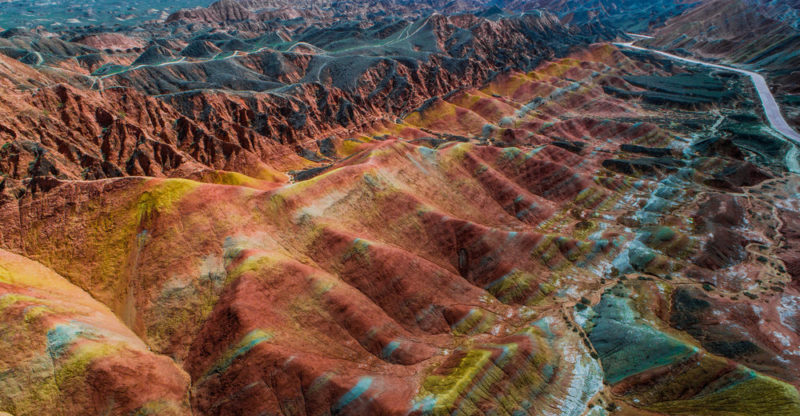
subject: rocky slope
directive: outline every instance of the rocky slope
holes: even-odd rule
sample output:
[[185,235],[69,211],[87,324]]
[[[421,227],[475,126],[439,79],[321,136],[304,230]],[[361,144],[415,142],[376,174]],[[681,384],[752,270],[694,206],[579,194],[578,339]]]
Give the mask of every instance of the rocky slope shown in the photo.
[[[424,2],[414,11],[403,1],[383,3],[384,16],[369,15],[362,2],[303,2],[291,13],[278,1],[247,0],[179,12],[167,24],[153,23],[130,29],[9,30],[0,39],[0,279],[0,415],[543,415],[800,415],[800,162],[797,148],[766,127],[750,82],[734,74],[690,68],[646,53],[616,49],[613,2],[598,2],[605,11],[571,15],[537,11],[513,16],[497,8],[468,13],[474,2]],[[592,8],[590,3],[552,2],[553,9]]]
[[600,21],[624,30],[628,32],[641,33],[649,32],[653,28],[661,26],[667,19],[681,14],[699,3],[695,0],[662,0],[652,1],[630,0],[594,0],[586,1],[564,0],[535,0],[531,1],[519,0],[507,0],[502,3],[502,7],[511,10],[522,10],[534,8],[546,9],[558,14],[564,22],[577,24],[595,21]]
[[[353,138],[319,142],[319,151],[339,161],[314,178],[291,184],[263,181],[240,174],[213,171],[190,179],[123,178],[94,181],[51,181],[47,191],[29,194],[0,208],[3,247],[45,265],[37,267],[54,279],[67,279],[113,312],[152,352],[154,362],[135,360],[165,380],[148,388],[162,400],[154,402],[130,381],[115,389],[123,398],[104,408],[117,415],[130,410],[200,414],[408,414],[541,413],[548,408],[560,414],[669,414],[738,412],[789,415],[800,410],[796,356],[785,346],[798,345],[794,300],[799,290],[793,268],[783,269],[782,241],[794,241],[789,218],[779,231],[769,209],[794,210],[798,182],[777,156],[789,145],[770,136],[736,133],[761,122],[742,118],[747,95],[697,103],[694,111],[679,102],[657,106],[614,96],[604,90],[641,91],[626,79],[644,72],[667,78],[682,69],[600,45],[566,59],[544,64],[535,71],[505,73],[479,89],[468,89],[430,102],[401,121],[376,123]],[[19,314],[62,294],[44,295],[3,309],[7,322]],[[11,293],[29,293],[42,283],[3,277]],[[84,342],[107,342],[93,329],[65,345],[77,355]],[[29,408],[3,388],[10,412],[31,415]],[[57,326],[52,324],[16,329],[31,340]],[[40,391],[52,382],[44,378],[20,380],[26,391]],[[47,364],[14,357],[15,366],[43,372]],[[86,357],[90,380],[107,355]],[[76,399],[75,414],[103,405]],[[737,79],[715,78],[732,89],[747,88]],[[81,382],[55,374],[56,386]],[[41,353],[60,347],[38,340]],[[721,125],[708,115],[709,108],[720,115]],[[85,382],[92,394],[103,386]]]
[[766,72],[772,89],[783,97],[784,113],[788,121],[796,128],[800,125],[800,106],[798,102],[800,79],[800,59],[797,52],[800,48],[800,33],[797,24],[798,5],[791,2],[773,2],[749,0],[709,1],[681,15],[671,19],[663,26],[652,33],[656,38],[645,41],[646,45],[683,54],[690,53],[707,59],[718,60],[756,70]]
[[[492,20],[473,15],[450,17],[440,15],[409,21],[392,17],[365,27],[354,21],[341,22],[328,27],[285,30],[284,38],[273,33],[243,40],[221,32],[202,32],[190,40],[179,36],[120,51],[135,42],[130,36],[81,35],[72,42],[28,32],[7,34],[6,41],[20,52],[6,52],[8,86],[15,87],[4,97],[1,163],[8,179],[18,181],[28,178],[93,179],[131,175],[180,176],[203,167],[241,172],[252,177],[270,180],[283,177],[278,171],[300,170],[331,162],[316,150],[315,141],[327,137],[343,137],[379,119],[391,120],[413,110],[432,97],[481,84],[500,71],[511,69],[528,70],[549,57],[561,55],[592,40],[610,39],[614,31],[564,27],[552,14],[538,13]],[[27,79],[21,74],[28,69],[11,57],[34,66],[42,73]],[[106,53],[90,48],[103,45]]]
[[656,37],[650,44],[667,49],[681,49],[690,50],[703,56],[718,58],[769,71],[774,76],[776,84],[781,86],[785,93],[797,93],[800,62],[796,56],[796,52],[800,46],[800,32],[789,24],[774,19],[765,14],[761,14],[750,2],[738,1],[711,1],[669,21],[666,25],[653,33]]
[[93,299],[89,294],[41,264],[0,249],[0,331],[3,350],[11,353],[4,354],[1,364],[3,369],[0,408],[13,414],[126,414],[140,409],[167,415],[185,414],[189,406],[187,387],[190,381],[188,375],[168,357],[155,354],[103,304]]
[[797,18],[800,16],[800,3],[796,0],[777,1],[761,0],[748,0],[747,3],[758,10],[763,15],[773,19],[782,21],[793,26],[796,29],[800,29],[800,19]]
[[[412,1],[408,0],[390,0],[374,2],[361,0],[335,1],[308,0],[296,2],[281,0],[220,0],[207,7],[181,10],[167,17],[167,22],[225,23],[279,19],[294,19],[329,20],[335,18],[373,18],[386,15],[400,15],[408,17],[417,17],[437,13],[449,14],[470,13],[480,13],[487,16],[493,16],[540,10],[547,10],[557,14],[565,22],[576,24],[601,21],[621,29],[632,31],[643,31],[659,25],[669,18],[678,15],[695,5],[699,1],[671,0],[648,1],[634,0],[605,0],[583,1],[549,0],[461,0],[457,1],[443,0]],[[765,6],[764,10],[773,15],[780,15],[787,8],[775,5]]]

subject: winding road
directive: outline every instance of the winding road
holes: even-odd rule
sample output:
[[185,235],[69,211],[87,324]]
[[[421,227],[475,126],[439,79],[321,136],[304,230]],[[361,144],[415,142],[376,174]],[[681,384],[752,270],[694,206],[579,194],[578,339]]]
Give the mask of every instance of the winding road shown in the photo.
[[[265,46],[256,50],[248,51],[241,51],[237,50],[230,54],[227,54],[222,52],[211,58],[189,60],[185,57],[176,60],[154,64],[143,64],[121,68],[116,71],[100,74],[91,74],[90,76],[94,81],[89,89],[94,89],[97,84],[100,83],[99,90],[103,91],[102,82],[103,80],[111,77],[144,68],[153,67],[161,67],[181,64],[185,63],[196,64],[225,60],[256,54],[271,48],[270,46]],[[293,52],[296,47],[303,46],[313,50],[318,54],[340,53],[369,47],[371,45],[360,45],[355,47],[331,51],[327,51],[307,42],[299,41],[294,43],[278,52]],[[410,23],[406,26],[397,34],[397,38],[390,40],[394,35],[390,36],[387,41],[383,46],[388,46],[409,39],[420,31],[432,16],[429,16],[426,20],[422,21],[413,33],[407,33],[417,22]],[[41,55],[35,52],[38,56],[40,65],[43,61]],[[317,71],[321,71],[320,67]]]
[[[791,128],[781,113],[780,108],[774,97],[771,93],[764,77],[758,73],[733,67],[709,63],[694,59],[679,56],[656,50],[635,46],[632,41],[627,43],[616,43],[613,45],[637,50],[644,51],[664,56],[672,59],[685,62],[744,74],[750,77],[756,89],[768,120],[772,128],[796,144],[800,145],[800,134]],[[642,39],[651,37],[643,35],[629,34],[630,36]]]
[[[615,46],[649,52],[676,60],[698,65],[735,72],[748,75],[754,84],[771,127],[794,143],[800,145],[800,134],[791,128],[781,113],[779,105],[770,91],[764,77],[758,73],[733,67],[709,63],[694,59],[679,56],[656,50],[635,46],[634,42],[614,43]],[[121,71],[95,76],[92,88],[100,81],[111,76],[149,66],[163,66],[179,64],[187,62],[184,57],[179,60],[152,65],[142,65],[126,68]],[[248,52],[241,52],[237,51],[230,55],[221,58],[218,56],[210,59],[193,62],[204,62],[223,59],[229,59],[260,52],[268,47],[263,47],[257,50]],[[391,42],[407,39],[417,33],[407,34],[413,24],[410,24],[401,31],[397,39]],[[638,40],[653,38],[650,36],[632,33],[625,33],[629,36]],[[305,42],[298,42],[288,47],[288,51]]]

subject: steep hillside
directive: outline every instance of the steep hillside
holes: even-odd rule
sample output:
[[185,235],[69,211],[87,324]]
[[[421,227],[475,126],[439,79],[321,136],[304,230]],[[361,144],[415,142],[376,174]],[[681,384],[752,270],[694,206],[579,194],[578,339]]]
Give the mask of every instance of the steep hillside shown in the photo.
[[[771,128],[750,78],[732,71],[689,64],[632,46],[626,31],[649,32],[656,38],[635,37],[636,43],[759,69],[781,88],[777,100],[784,111],[800,108],[791,84],[796,49],[790,2],[578,1],[361,1],[222,0],[212,4],[159,3],[140,13],[141,1],[87,0],[66,11],[45,9],[42,21],[0,31],[0,352],[0,416],[76,415],[340,415],[797,416],[800,407],[800,147]],[[74,17],[90,11],[94,23],[55,23],[62,12]]]
[[[411,21],[391,17],[366,26],[354,21],[342,21],[331,26],[286,30],[284,37],[270,34],[243,40],[221,32],[199,32],[190,40],[179,36],[150,42],[148,48],[119,51],[134,38],[93,35],[77,37],[74,43],[27,32],[9,35],[5,40],[19,52],[6,52],[9,90],[1,103],[0,164],[10,181],[43,176],[64,179],[95,179],[132,175],[159,176],[183,176],[203,168],[224,169],[267,180],[286,180],[282,172],[330,164],[332,160],[316,150],[315,141],[328,137],[343,138],[379,120],[393,121],[433,97],[480,85],[503,70],[529,70],[550,57],[563,55],[594,40],[610,39],[616,32],[609,30],[591,32],[563,26],[552,14],[536,13],[494,20],[472,15],[449,17],[438,15]],[[22,75],[28,69],[13,58],[30,63],[42,73],[33,78]],[[103,45],[108,52],[90,49],[89,45]],[[98,57],[95,61],[82,60],[89,55]]]
[[[318,150],[335,161],[330,167],[304,172],[306,180],[289,183],[259,180],[239,173],[208,170],[189,179],[124,178],[89,181],[58,181],[0,207],[2,247],[46,265],[97,300],[87,308],[112,311],[157,356],[171,357],[176,366],[147,365],[170,382],[154,390],[173,401],[150,402],[146,393],[104,408],[114,415],[136,408],[143,412],[186,412],[185,396],[194,414],[414,414],[537,413],[552,408],[560,414],[682,414],[702,412],[790,415],[800,410],[798,361],[784,345],[798,345],[797,309],[790,306],[800,287],[782,242],[794,244],[792,213],[800,180],[788,173],[782,157],[790,145],[761,131],[760,122],[740,115],[750,110],[746,82],[713,74],[693,73],[643,55],[625,55],[609,45],[600,45],[539,66],[534,72],[506,72],[480,88],[470,88],[430,102],[396,122],[380,121],[350,138],[319,141]],[[645,94],[644,73],[662,86],[672,77],[695,77],[708,92],[721,87],[742,93],[714,98],[649,102],[640,98],[618,98],[624,91]],[[33,414],[5,389],[1,390],[17,415]],[[7,279],[12,294],[29,291],[30,282]],[[17,327],[21,336],[36,339],[40,327]],[[70,408],[92,413],[96,402],[82,400]],[[42,389],[44,381],[19,380],[23,390]],[[19,361],[19,371],[36,368],[35,362]],[[31,300],[7,311],[30,311]],[[66,342],[71,352],[88,340]],[[777,209],[777,200],[787,213],[761,215]],[[100,385],[90,384],[87,391],[101,395]],[[139,391],[133,383],[117,394]]]
[[761,7],[752,7],[752,2],[738,0],[734,1],[711,1],[667,22],[665,26],[656,30],[653,34],[656,38],[645,43],[665,49],[690,51],[705,57],[720,59],[760,70],[768,71],[771,76],[770,80],[782,93],[799,94],[800,62],[797,52],[800,48],[800,32],[792,26],[794,22],[777,20],[778,16],[768,17],[774,14],[760,14]]

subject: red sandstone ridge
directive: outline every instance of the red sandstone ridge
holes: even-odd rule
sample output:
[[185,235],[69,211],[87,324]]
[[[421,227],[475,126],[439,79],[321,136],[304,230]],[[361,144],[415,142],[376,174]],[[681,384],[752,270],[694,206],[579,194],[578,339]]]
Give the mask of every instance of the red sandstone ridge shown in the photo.
[[[55,33],[18,29],[0,32],[0,353],[0,415],[363,415],[775,415],[800,415],[800,287],[797,282],[800,188],[792,144],[771,133],[760,118],[749,79],[613,46],[622,16],[641,28],[684,6],[668,0],[541,1],[554,11],[529,10],[531,2],[507,2],[508,11],[477,0],[412,2],[225,0],[204,8],[177,11],[168,22],[120,23],[112,28],[69,26]],[[122,48],[143,38],[147,47]]]
[[3,368],[3,393],[0,397],[0,408],[18,414],[100,414],[123,415],[133,412],[154,412],[165,415],[188,415],[188,376],[168,357],[153,354],[144,343],[114,316],[108,308],[43,265],[0,249],[0,316],[3,322],[0,340],[4,353],[0,364]]
[[[8,178],[19,180],[27,177],[50,176],[62,179],[91,179],[128,175],[166,176],[178,171],[188,172],[205,166],[223,170],[239,171],[254,177],[272,179],[282,176],[262,160],[281,160],[282,168],[303,166],[303,162],[288,149],[265,139],[256,145],[253,140],[257,133],[241,129],[223,127],[232,125],[222,119],[215,122],[220,131],[227,129],[226,139],[211,135],[207,129],[182,115],[170,105],[146,96],[134,90],[114,89],[101,93],[79,89],[65,85],[46,85],[36,90],[15,92],[15,98],[0,103],[2,108],[0,136],[5,142],[0,153],[0,165]],[[26,142],[25,138],[36,134],[40,138],[36,144]],[[14,71],[15,80],[20,75]]]
[[[325,48],[338,51],[333,29],[315,28],[255,40],[275,43],[260,47],[220,32],[188,44],[178,39],[158,39],[135,59],[128,53],[111,53],[106,61],[84,60],[87,46],[46,40],[60,53],[31,50],[24,59],[40,60],[44,70],[25,78],[30,69],[7,57],[3,57],[21,70],[8,72],[8,82],[15,86],[2,106],[0,138],[6,144],[0,152],[0,162],[9,180],[18,181],[28,178],[93,179],[131,175],[162,176],[185,176],[208,168],[238,172],[262,180],[284,180],[279,171],[297,171],[329,165],[337,157],[320,153],[316,142],[325,138],[342,139],[357,133],[378,120],[391,121],[423,104],[430,97],[480,85],[492,76],[492,71],[505,66],[501,59],[511,59],[522,69],[556,53],[548,43],[558,34],[558,44],[577,45],[585,41],[579,28],[565,28],[550,14],[537,14],[492,21],[477,16],[453,18],[439,15],[412,22],[399,20],[387,26],[349,27],[363,38],[414,55],[424,51],[427,57],[400,58],[396,50],[373,58],[360,53],[330,53]],[[77,39],[93,47],[121,48],[134,40],[115,34],[92,34]],[[29,42],[32,49],[46,44],[45,39],[31,43],[28,33],[14,42]],[[240,7],[234,2],[222,2],[209,8]],[[25,143],[25,137],[38,137],[36,144]],[[21,184],[7,185],[20,193]]]
[[143,47],[147,44],[143,40],[120,34],[114,33],[103,33],[101,34],[85,36],[72,41],[100,50],[124,50]]
[[200,22],[208,23],[231,22],[249,20],[256,17],[236,0],[219,0],[207,8],[202,8],[178,11],[167,18],[166,23],[177,21]]
[[[506,410],[532,414],[546,408],[573,415],[612,401],[630,413],[685,414],[709,395],[737,394],[720,405],[729,410],[752,404],[751,386],[778,398],[755,404],[767,412],[789,414],[799,408],[797,358],[780,345],[800,342],[795,330],[798,315],[783,305],[798,294],[789,271],[779,271],[779,241],[796,237],[764,215],[775,202],[757,196],[768,190],[791,204],[789,191],[800,182],[775,163],[748,157],[748,147],[718,136],[689,145],[677,135],[687,131],[707,135],[718,126],[712,111],[653,105],[611,94],[604,85],[631,92],[645,90],[627,81],[639,73],[667,79],[684,70],[630,57],[609,44],[596,44],[528,71],[508,71],[477,87],[467,87],[428,102],[400,118],[371,120],[329,138],[281,143],[252,133],[278,127],[280,120],[295,120],[303,105],[290,97],[277,104],[248,95],[202,91],[181,98],[148,96],[131,87],[97,91],[64,86],[41,87],[28,105],[57,113],[56,120],[23,118],[13,124],[17,137],[57,126],[67,138],[48,134],[30,159],[22,158],[25,141],[13,140],[16,172],[32,166],[33,178],[6,179],[0,214],[0,243],[7,252],[21,253],[51,270],[47,286],[75,288],[42,295],[0,271],[0,281],[12,285],[0,302],[0,312],[42,351],[59,350],[61,331],[68,335],[64,367],[91,345],[88,369],[68,378],[100,395],[106,385],[114,386],[114,414],[139,410],[163,414],[243,415],[274,414],[413,415]],[[128,177],[85,180],[45,173],[51,168],[76,175],[81,157],[99,147],[96,160],[131,169]],[[290,180],[275,168],[271,178],[253,177],[250,164],[270,160],[265,143],[277,152],[299,143],[306,151],[271,154],[277,164],[292,157],[310,162]],[[61,297],[89,302],[87,309],[67,308],[48,326],[23,326]],[[67,414],[105,410],[95,399],[77,395]],[[125,374],[147,373],[147,378],[110,374],[117,360],[134,358],[138,366]],[[737,96],[707,104],[711,110],[739,117],[730,109],[745,99]],[[44,378],[14,381],[34,392],[51,386]],[[706,84],[736,87],[741,79],[718,77]],[[323,104],[305,110],[312,121]],[[20,370],[38,369],[33,357]],[[32,414],[20,404],[14,414]]]

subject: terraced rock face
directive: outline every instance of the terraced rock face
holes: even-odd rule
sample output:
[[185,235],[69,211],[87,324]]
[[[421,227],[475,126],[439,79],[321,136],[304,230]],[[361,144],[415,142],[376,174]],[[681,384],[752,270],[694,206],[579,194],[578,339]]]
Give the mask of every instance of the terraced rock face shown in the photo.
[[[431,99],[401,117],[373,118],[338,135],[302,140],[299,155],[276,142],[273,166],[223,143],[215,133],[229,128],[243,149],[248,146],[238,121],[256,119],[246,111],[248,98],[226,92],[190,117],[171,97],[155,98],[130,90],[95,92],[75,87],[41,88],[37,101],[11,104],[34,108],[58,101],[86,116],[86,137],[105,137],[140,128],[139,150],[151,145],[163,171],[87,181],[55,177],[42,156],[30,161],[33,180],[6,179],[0,216],[0,326],[9,356],[0,361],[0,410],[23,416],[56,407],[64,414],[342,415],[471,414],[658,415],[795,415],[800,413],[800,321],[797,246],[800,179],[792,145],[771,133],[761,121],[747,80],[720,73],[698,73],[641,53],[623,53],[609,44],[594,44],[526,71],[510,70],[448,95]],[[125,118],[104,115],[102,99],[128,106]],[[172,144],[162,149],[147,135]],[[18,150],[17,169],[27,161]],[[108,155],[127,155],[122,146]]]

